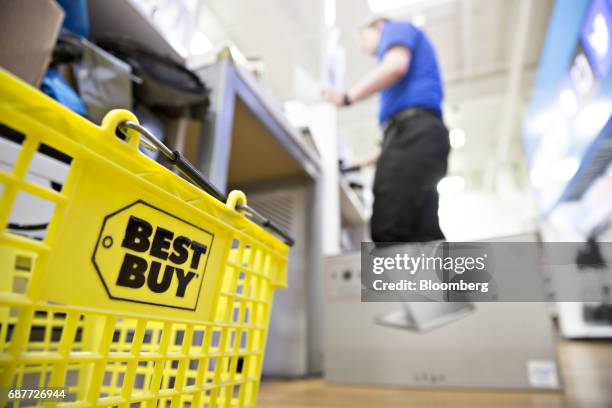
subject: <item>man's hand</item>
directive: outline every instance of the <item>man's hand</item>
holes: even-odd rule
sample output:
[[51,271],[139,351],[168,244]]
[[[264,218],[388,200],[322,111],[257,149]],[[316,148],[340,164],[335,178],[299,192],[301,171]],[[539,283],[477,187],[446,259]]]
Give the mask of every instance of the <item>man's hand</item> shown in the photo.
[[367,156],[357,160],[352,161],[348,165],[341,168],[341,172],[344,173],[361,170],[363,168],[375,165],[380,157],[381,151],[378,147],[374,152]]
[[357,166],[362,168],[372,166],[376,164],[380,156],[381,152],[380,148],[377,148],[374,152],[367,156],[359,160],[354,161],[351,166]]
[[[347,95],[351,104],[357,103],[378,92],[396,83],[407,75],[410,65],[411,53],[409,49],[401,45],[397,45],[390,48],[385,54],[380,64],[360,81],[353,86],[347,89]],[[324,89],[321,93],[324,100],[336,106],[346,106],[344,103],[344,94],[332,89]]]
[[323,99],[327,102],[332,104],[336,106],[336,107],[340,107],[344,106],[343,101],[343,94],[332,88],[327,88],[322,90],[321,91],[321,95]]

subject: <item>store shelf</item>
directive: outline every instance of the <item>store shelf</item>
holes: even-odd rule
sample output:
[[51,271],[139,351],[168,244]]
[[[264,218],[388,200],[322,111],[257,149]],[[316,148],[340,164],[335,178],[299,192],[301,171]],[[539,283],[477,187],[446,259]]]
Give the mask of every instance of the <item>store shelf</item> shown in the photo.
[[369,214],[360,198],[358,196],[351,188],[347,179],[341,176],[339,180],[340,201],[341,219],[344,224],[362,224],[368,222]]
[[129,38],[146,45],[152,50],[159,54],[169,57],[177,62],[181,63],[185,63],[185,58],[177,51],[157,28],[148,16],[146,16],[132,0],[88,0],[88,6],[91,34],[92,39],[108,36]]
[[238,67],[234,67],[234,84],[237,96],[234,111],[234,124],[232,132],[232,144],[228,172],[228,184],[253,183],[275,179],[304,178],[315,178],[320,167],[318,155],[306,141],[299,131],[289,124],[278,102],[267,93],[251,74]]
[[206,154],[201,163],[204,171],[218,188],[224,190],[229,186],[241,186],[258,184],[282,180],[316,180],[321,171],[320,158],[315,150],[306,141],[299,131],[292,126],[285,117],[279,102],[268,94],[261,84],[248,72],[233,63],[228,57],[211,66],[195,68],[195,72],[212,88],[212,104],[213,118],[209,124],[211,131],[204,147]]

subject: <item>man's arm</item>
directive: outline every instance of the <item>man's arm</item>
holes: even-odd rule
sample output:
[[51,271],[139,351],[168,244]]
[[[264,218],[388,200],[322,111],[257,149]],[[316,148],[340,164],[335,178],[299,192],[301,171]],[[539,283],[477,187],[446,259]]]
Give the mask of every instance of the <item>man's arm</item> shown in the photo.
[[363,167],[367,167],[372,166],[376,164],[380,156],[381,152],[380,148],[377,148],[373,153],[359,160],[354,161],[351,165],[352,166]]
[[[405,76],[408,71],[410,62],[411,54],[409,49],[403,46],[396,45],[390,48],[385,54],[380,64],[361,80],[348,90],[346,94],[351,104],[362,100],[392,85]],[[327,89],[322,91],[323,96],[325,100],[337,106],[343,106],[343,95],[332,89]]]

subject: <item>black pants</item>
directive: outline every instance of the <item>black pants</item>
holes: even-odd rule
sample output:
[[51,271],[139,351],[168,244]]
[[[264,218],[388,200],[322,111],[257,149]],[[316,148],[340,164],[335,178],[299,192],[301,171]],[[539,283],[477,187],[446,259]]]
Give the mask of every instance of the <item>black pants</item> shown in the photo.
[[438,211],[439,196],[436,188],[439,180],[445,176],[447,170],[448,156],[450,148],[448,131],[441,119],[427,111],[419,111],[408,118],[393,124],[386,129],[383,142],[381,155],[377,163],[373,189],[374,195],[373,213],[371,220],[371,234],[373,242],[425,242],[445,238],[439,226]]

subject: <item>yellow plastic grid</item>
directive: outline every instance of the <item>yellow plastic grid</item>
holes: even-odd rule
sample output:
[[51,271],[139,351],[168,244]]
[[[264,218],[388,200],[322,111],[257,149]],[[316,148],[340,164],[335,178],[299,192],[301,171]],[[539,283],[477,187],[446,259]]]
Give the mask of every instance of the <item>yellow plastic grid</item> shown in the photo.
[[[115,112],[101,128],[89,123],[0,69],[0,129],[11,129],[25,136],[11,171],[0,171],[0,387],[11,388],[62,387],[68,392],[67,399],[56,406],[158,406],[250,407],[255,405],[274,290],[286,284],[287,247],[267,232],[138,152],[138,135],[129,134],[127,143],[107,134],[121,120],[137,120],[127,112]],[[147,194],[188,221],[215,233],[197,309],[186,311],[109,299],[91,263],[78,261],[90,257],[99,221],[109,210],[96,208],[91,202],[112,208],[124,197],[128,203],[134,194]],[[54,211],[43,240],[37,240],[7,229],[16,196],[23,192],[54,203]],[[50,146],[72,157],[66,181],[60,191],[28,181],[28,166],[43,144]],[[110,180],[92,179],[92,174],[110,174],[114,172],[121,176]],[[91,291],[72,284],[86,274]],[[82,226],[83,236],[68,236],[74,225]],[[49,291],[60,278],[62,291]],[[14,400],[8,406],[21,406],[28,402]],[[93,191],[100,194],[92,197],[91,183],[99,183]],[[105,182],[113,195],[112,200],[105,192]],[[75,299],[73,304],[56,300]]]

